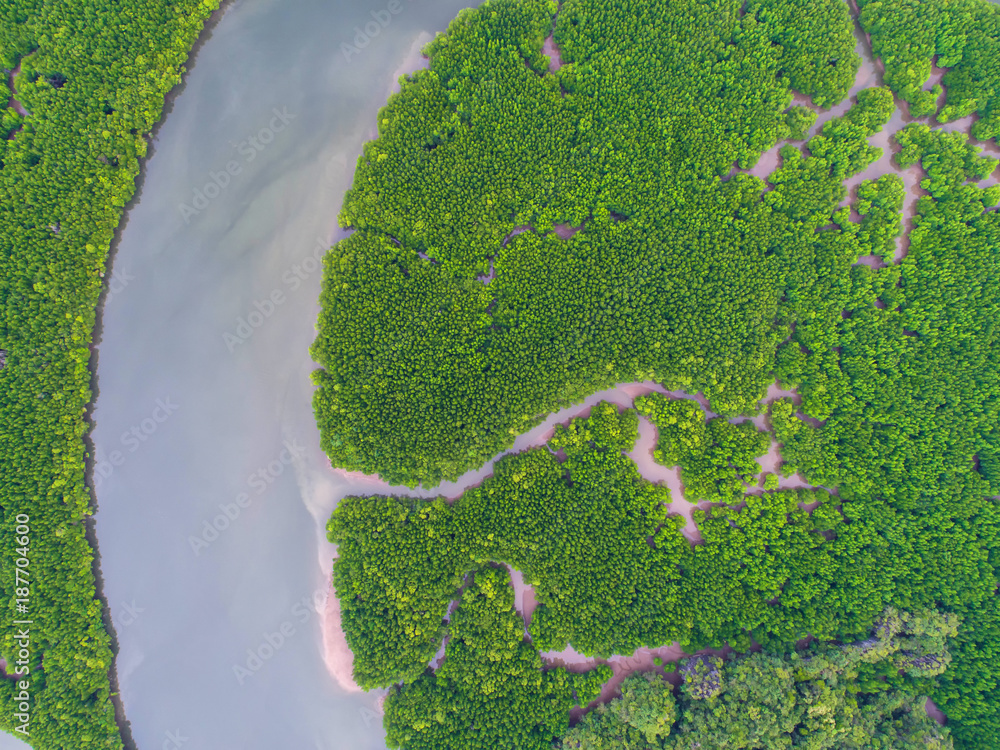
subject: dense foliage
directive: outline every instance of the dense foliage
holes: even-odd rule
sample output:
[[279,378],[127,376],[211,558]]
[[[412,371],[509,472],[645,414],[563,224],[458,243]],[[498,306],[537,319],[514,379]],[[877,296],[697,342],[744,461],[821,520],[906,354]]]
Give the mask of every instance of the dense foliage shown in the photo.
[[[845,97],[859,65],[850,17],[841,0],[819,0],[804,15],[792,0],[744,3],[740,0],[567,0],[558,8],[553,31],[564,65],[553,74],[540,48],[553,26],[554,0],[494,0],[463,14],[427,48],[431,68],[412,77],[379,114],[379,138],[366,145],[341,214],[341,223],[357,230],[326,257],[320,332],[312,353],[321,366],[315,403],[324,448],[336,465],[380,475],[395,482],[431,485],[484,463],[552,409],[616,382],[654,378],[673,387],[704,392],[718,413],[751,413],[770,382],[775,347],[788,334],[773,319],[785,290],[786,262],[776,254],[784,227],[770,216],[783,207],[760,201],[761,181],[728,175],[735,164],[746,169],[780,139],[801,138],[812,115],[792,107],[790,84],[827,106]],[[869,157],[864,123],[847,122],[819,139],[825,151],[811,169],[838,165],[840,175]],[[566,240],[552,229],[560,222],[584,229]],[[838,181],[824,193],[835,204],[844,194]]]
[[[885,83],[910,105],[911,114],[919,118],[935,114],[940,122],[948,122],[977,112],[980,118],[972,125],[972,136],[982,140],[1000,137],[1000,65],[996,64],[1000,47],[1000,6],[979,0],[859,0],[861,26],[870,34],[873,50],[885,63]],[[938,111],[942,86],[924,89],[934,65],[948,69],[942,80],[945,97],[944,106]]]
[[[556,431],[548,447],[565,451],[565,462],[544,447],[500,460],[494,475],[449,506],[446,502],[386,497],[354,497],[343,500],[329,523],[330,540],[339,545],[334,577],[348,642],[355,655],[355,677],[363,687],[385,686],[420,675],[448,632],[444,617],[463,576],[487,561],[503,562],[524,572],[525,581],[534,584],[538,605],[530,624],[532,640],[540,650],[560,650],[569,644],[582,653],[605,656],[678,640],[689,651],[728,644],[745,651],[753,638],[762,643],[788,643],[810,635],[826,640],[861,638],[884,607],[898,600],[927,607],[936,600],[952,603],[983,596],[981,588],[995,580],[984,555],[1000,529],[1000,515],[990,503],[961,532],[967,563],[963,571],[940,571],[935,578],[923,572],[924,564],[944,566],[952,551],[944,545],[959,533],[933,535],[907,516],[869,518],[869,505],[839,506],[839,499],[822,490],[777,491],[745,496],[738,507],[723,505],[695,513],[705,543],[692,548],[680,532],[681,519],[667,515],[668,489],[643,480],[626,454],[635,440],[635,413],[603,402],[590,415]],[[915,529],[908,539],[901,523]]]
[[585,705],[598,696],[601,684],[610,678],[612,670],[604,665],[588,673],[569,673],[562,669],[544,670],[537,649],[524,639],[523,621],[513,608],[513,594],[506,569],[487,567],[476,572],[473,583],[463,592],[460,604],[452,619],[443,665],[392,691],[384,704],[388,746],[427,750],[446,747],[455,750],[545,750],[568,729],[569,711],[574,705]]
[[[961,748],[1000,748],[1000,613],[995,602],[1000,545],[1000,254],[1000,188],[977,187],[998,166],[964,136],[916,122],[895,134],[896,166],[924,172],[902,261],[904,181],[892,173],[861,181],[851,197],[843,184],[884,155],[869,142],[896,111],[895,91],[914,117],[947,121],[975,113],[972,136],[985,139],[1000,132],[1000,13],[976,0],[862,0],[862,24],[886,66],[885,86],[861,90],[849,110],[809,137],[813,108],[789,107],[793,88],[825,108],[845,98],[858,66],[846,4],[773,2],[565,0],[558,8],[539,0],[494,0],[460,18],[428,47],[431,69],[408,79],[379,116],[379,138],[365,148],[340,220],[357,230],[326,258],[315,405],[324,446],[334,463],[412,485],[453,478],[499,452],[548,411],[615,382],[654,379],[671,390],[702,391],[719,418],[708,419],[697,404],[652,395],[635,404],[660,430],[657,460],[680,467],[687,494],[715,505],[694,515],[705,543],[690,547],[670,511],[667,489],[644,482],[625,454],[635,440],[637,415],[605,404],[556,432],[548,446],[503,459],[489,479],[454,502],[348,497],[330,520],[330,538],[340,545],[335,580],[359,682],[367,688],[417,680],[449,631],[445,615],[464,575],[499,561],[522,571],[540,603],[529,625],[533,646],[603,656],[678,641],[686,650],[759,644],[775,655],[806,636],[843,643],[863,639],[885,608],[940,612],[961,627],[948,635],[952,666],[906,678],[942,705]],[[861,673],[863,700],[832,688],[844,727],[886,747],[948,742],[920,716],[888,670]],[[748,494],[771,436],[731,417],[754,414],[767,385],[776,379],[800,395],[772,403],[768,417],[788,474],[799,472],[817,489]],[[742,173],[776,143],[781,159],[765,182]],[[630,697],[628,736],[663,736]],[[553,73],[540,49],[551,28],[565,64]],[[939,113],[940,88],[924,89],[935,55],[948,95]],[[777,674],[776,657],[754,657],[746,673]]]
[[690,502],[706,501],[735,504],[740,501],[748,485],[755,484],[762,467],[755,459],[766,454],[770,446],[770,433],[757,430],[752,422],[733,424],[719,416],[706,422],[704,413],[696,402],[672,399],[655,393],[635,401],[638,411],[649,419],[658,429],[659,441],[653,455],[657,462],[669,467],[680,466],[685,498]]
[[[998,542],[995,523],[1000,482],[995,468],[1000,402],[1000,345],[996,334],[1000,306],[1000,213],[984,209],[1000,201],[1000,188],[982,189],[972,184],[996,169],[998,161],[979,156],[963,134],[936,131],[915,123],[897,133],[902,167],[919,161],[926,173],[906,256],[899,265],[875,271],[863,266],[852,268],[846,284],[830,292],[830,305],[845,311],[836,324],[817,335],[802,325],[779,353],[777,377],[803,394],[802,411],[825,422],[817,428],[796,417],[791,401],[778,402],[770,414],[789,471],[798,470],[814,483],[837,488],[851,520],[878,524],[885,534],[900,539],[877,565],[883,580],[867,582],[871,594],[884,599],[891,589],[886,583],[890,571],[900,571],[893,598],[901,606],[928,606],[938,601],[967,619],[958,653],[967,653],[944,678],[940,699],[944,710],[964,717],[955,727],[956,738],[972,747],[993,747],[1000,730],[1000,669],[973,652],[998,652],[995,595]],[[896,550],[910,548],[904,558]]]
[[671,685],[654,673],[641,673],[628,676],[619,687],[620,695],[606,704],[599,705],[595,710],[585,715],[583,720],[561,737],[561,747],[576,750],[609,750],[613,748],[625,748],[633,750],[662,746],[662,741],[669,736],[676,718],[676,702]]
[[[91,398],[90,347],[109,246],[147,149],[146,137],[161,115],[165,94],[179,81],[182,66],[216,0],[91,0],[55,3],[38,0],[5,0],[0,6],[0,105],[0,357],[0,593],[3,599],[0,621],[0,652],[12,677],[20,650],[16,620],[30,620],[28,741],[37,748],[121,748],[110,692],[111,648],[102,620],[102,604],[95,596],[94,554],[85,536],[85,520],[91,512],[91,496],[85,484],[86,409]],[[22,725],[19,681],[0,679],[0,727],[9,732]],[[15,560],[27,559],[31,586],[18,583]],[[13,81],[17,101],[29,114],[20,116],[9,101],[11,72],[20,67]],[[19,516],[29,518],[29,534],[17,533]],[[28,598],[27,611],[16,610],[15,598]]]
[[[657,506],[667,495],[641,481],[623,455],[634,434],[632,417],[610,418],[610,407],[598,407],[590,420],[559,431],[550,445],[567,453],[564,465],[543,449],[504,460],[493,477],[453,505],[380,498],[349,499],[335,515],[331,538],[341,544],[337,590],[348,597],[345,623],[363,685],[389,684],[423,669],[444,631],[443,616],[454,580],[484,560],[501,560],[523,570],[541,602],[530,628],[540,649],[572,645],[583,652],[604,655],[677,640],[690,650],[705,646],[789,643],[808,634],[825,639],[861,637],[884,606],[942,606],[968,619],[956,640],[957,653],[996,653],[993,596],[999,515],[988,494],[997,492],[995,300],[996,213],[983,213],[999,196],[966,183],[990,173],[996,164],[975,155],[962,136],[941,134],[916,124],[899,135],[901,167],[920,159],[929,176],[905,261],[879,271],[853,264],[860,255],[892,256],[900,229],[901,183],[894,175],[860,184],[856,205],[861,221],[850,222],[841,181],[879,158],[866,139],[890,118],[894,104],[885,89],[864,90],[847,116],[831,120],[803,151],[787,146],[763,196],[758,181],[741,178],[715,185],[716,195],[738,190],[737,220],[744,239],[767,238],[759,264],[778,263],[786,286],[774,305],[775,329],[790,340],[779,347],[773,369],[782,382],[799,390],[806,422],[788,399],[774,405],[771,416],[789,471],[800,470],[815,484],[838,489],[839,498],[823,492],[768,492],[696,517],[706,543],[691,549]],[[734,503],[768,442],[753,428],[705,418],[696,406],[650,396],[638,406],[661,426],[660,460],[681,466],[695,496]],[[996,678],[987,658],[959,662],[929,690],[963,721],[955,732],[970,747],[988,747],[996,720]],[[385,601],[400,573],[420,602]],[[396,519],[390,534],[371,535],[373,514]],[[405,631],[412,617],[427,620],[417,639]],[[561,273],[558,265],[535,271],[539,280]],[[436,528],[424,527],[420,515],[434,513]],[[446,265],[418,259],[424,272]],[[620,230],[633,220],[606,226]]]
[[[330,539],[340,545],[333,579],[341,601],[342,623],[355,658],[355,678],[362,687],[384,686],[419,675],[438,648],[446,628],[442,618],[462,576],[487,561],[503,561],[523,571],[526,580],[535,583],[539,605],[531,622],[532,637],[538,649],[563,648],[568,640],[583,652],[600,654],[629,653],[640,645],[674,639],[668,612],[681,595],[674,581],[677,557],[687,545],[671,519],[664,524],[669,491],[642,480],[632,462],[621,451],[632,446],[636,435],[636,414],[605,403],[596,407],[592,416],[559,430],[550,444],[567,452],[563,464],[548,450],[540,449],[505,459],[497,465],[495,475],[451,506],[440,499],[430,502],[404,498],[355,497],[343,499],[329,524]],[[656,549],[646,542],[655,535]]]
[[869,640],[846,646],[813,646],[809,652],[781,654],[757,653],[732,660],[704,656],[684,661],[680,670],[683,676],[679,699],[675,701],[669,684],[653,673],[630,676],[621,686],[621,696],[590,713],[562,738],[563,750],[694,750],[708,747],[721,750],[792,748],[845,750],[953,748],[948,730],[937,726],[924,711],[923,699],[914,692],[914,677],[941,673],[949,661],[945,637],[956,633],[954,620],[932,611],[910,615],[889,609]]

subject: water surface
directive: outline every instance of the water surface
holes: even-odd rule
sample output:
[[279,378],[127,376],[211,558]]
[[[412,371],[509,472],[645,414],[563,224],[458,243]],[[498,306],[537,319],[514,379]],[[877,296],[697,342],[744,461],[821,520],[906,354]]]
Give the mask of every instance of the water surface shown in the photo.
[[415,41],[428,39],[468,3],[458,0],[349,2],[322,0],[244,0],[231,4],[203,47],[156,139],[139,202],[130,213],[114,263],[99,352],[94,441],[97,451],[97,528],[107,598],[121,647],[117,662],[123,703],[139,748],[376,750],[384,746],[376,695],[346,691],[326,669],[320,625],[328,588],[330,550],[320,545],[329,510],[350,484],[327,467],[312,414],[309,347],[315,335],[321,254],[336,237],[336,217],[358,155]]
[[[399,1],[241,0],[231,4],[203,49],[155,142],[140,200],[132,210],[115,259],[100,348],[94,438],[97,449],[97,525],[107,598],[120,644],[118,668],[124,705],[139,748],[271,750],[275,747],[374,750],[384,747],[377,693],[351,691],[327,606],[332,550],[322,531],[330,512],[343,495],[398,491],[374,479],[329,469],[312,416],[309,346],[313,338],[320,282],[317,258],[337,236],[336,216],[363,141],[372,135],[376,112],[419,46],[469,2],[458,0]],[[676,472],[652,463],[653,428],[645,422],[634,456],[646,477],[669,483],[690,539],[698,538]],[[516,450],[545,442],[554,423],[584,412],[601,397],[626,406],[637,394],[659,389],[647,382],[597,394],[517,439]],[[454,496],[491,472],[491,464],[457,482],[418,494]],[[856,89],[879,80],[867,53]],[[776,151],[765,156],[754,172],[774,167]],[[887,158],[864,177],[893,170]],[[0,749],[25,746],[0,734]],[[846,102],[823,118],[846,111]],[[772,449],[764,469],[778,459]]]

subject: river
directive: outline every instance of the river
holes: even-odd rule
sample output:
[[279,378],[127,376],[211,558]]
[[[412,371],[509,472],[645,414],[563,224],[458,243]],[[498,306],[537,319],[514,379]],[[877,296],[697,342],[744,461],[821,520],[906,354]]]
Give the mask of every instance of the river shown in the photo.
[[[401,70],[413,66],[419,47],[468,3],[460,0],[350,2],[346,0],[237,0],[229,5],[203,47],[155,140],[153,156],[145,162],[142,192],[121,235],[103,314],[95,413],[97,528],[107,600],[120,645],[117,667],[123,702],[138,748],[167,750],[384,749],[378,694],[354,691],[327,597],[332,553],[323,531],[330,512],[343,495],[389,491],[379,480],[332,470],[321,450],[311,408],[310,357],[320,284],[318,256],[339,236],[335,220],[363,142],[372,136],[376,115]],[[595,395],[517,439],[515,450],[544,442],[554,421],[578,414],[603,397],[624,405],[637,394],[658,388],[647,382]],[[645,475],[672,484],[691,539],[698,538],[676,474],[651,462],[652,427],[645,423],[635,457]],[[438,490],[451,498],[489,473],[491,464]],[[0,750],[26,746],[7,735],[0,735]],[[875,82],[868,56],[858,84]]]
[[323,532],[330,510],[351,485],[329,469],[312,416],[309,347],[314,337],[321,275],[317,259],[337,236],[336,217],[362,147],[403,65],[465,5],[465,1],[240,0],[229,5],[202,48],[153,145],[138,203],[131,209],[115,258],[100,342],[95,420],[97,528],[106,595],[120,646],[117,667],[124,706],[138,748],[374,750],[385,747],[376,694],[352,692],[339,685],[324,665],[321,627],[331,563]]

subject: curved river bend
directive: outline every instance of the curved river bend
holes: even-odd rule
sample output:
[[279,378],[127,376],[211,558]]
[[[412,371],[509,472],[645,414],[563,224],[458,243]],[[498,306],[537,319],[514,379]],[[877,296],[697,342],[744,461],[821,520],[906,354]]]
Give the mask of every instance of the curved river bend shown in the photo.
[[131,211],[117,253],[103,319],[95,415],[97,529],[106,594],[120,646],[117,664],[123,702],[138,748],[197,750],[378,750],[385,747],[376,695],[345,691],[324,666],[321,626],[331,564],[323,533],[329,511],[352,486],[329,469],[312,416],[309,347],[314,336],[321,276],[317,260],[335,239],[337,214],[360,150],[407,58],[468,3],[459,0],[334,0],[239,0],[230,4],[198,54],[183,89],[157,135],[139,201]]
[[[422,44],[468,3],[461,0],[376,0],[358,4],[347,0],[234,0],[215,28],[155,140],[155,154],[145,163],[143,191],[121,236],[104,313],[93,439],[97,452],[98,531],[106,594],[120,645],[117,665],[123,701],[138,748],[174,750],[272,750],[276,747],[324,750],[380,750],[384,746],[378,695],[352,691],[327,609],[332,548],[325,540],[324,526],[336,502],[347,494],[389,491],[376,479],[330,470],[311,413],[310,357],[320,284],[318,258],[337,236],[336,217],[363,142],[372,135],[376,114],[401,71],[413,67]],[[544,440],[553,423],[584,411],[601,396],[624,404],[653,384],[638,384],[592,397],[517,439],[516,450]],[[675,473],[653,465],[647,454],[652,434],[635,455],[644,474],[680,489]],[[452,497],[490,472],[490,465],[438,490]],[[867,53],[857,85],[874,85],[875,69]],[[0,749],[26,747],[8,735],[0,735]],[[770,171],[769,153],[755,171]],[[891,171],[887,160],[872,172]]]

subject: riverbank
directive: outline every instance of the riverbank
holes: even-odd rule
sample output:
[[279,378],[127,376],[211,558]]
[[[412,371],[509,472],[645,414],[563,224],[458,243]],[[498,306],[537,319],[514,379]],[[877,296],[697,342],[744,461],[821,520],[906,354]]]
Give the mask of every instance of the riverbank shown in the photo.
[[15,83],[16,77],[20,74],[23,60],[23,58],[18,63],[14,69],[10,72],[8,82],[8,87],[11,93],[10,99],[7,105],[12,108],[22,117],[27,117],[29,113],[17,99],[17,93]]
[[[106,594],[95,515],[99,505],[94,479],[96,464],[96,449],[92,437],[94,425],[93,413],[99,396],[99,348],[103,335],[104,310],[110,291],[110,285],[105,283],[95,309],[95,322],[90,345],[91,356],[89,364],[91,397],[83,418],[88,428],[84,436],[85,452],[84,469],[86,486],[90,490],[92,513],[85,520],[85,533],[87,541],[94,553],[92,568],[96,586],[96,598],[101,604],[101,616],[104,627],[110,638],[113,660],[109,675],[111,686],[111,699],[125,750],[138,750],[124,706],[118,672],[119,640]],[[197,39],[189,51],[181,81],[167,93],[160,117],[147,136],[148,149],[140,164],[142,168],[135,181],[135,191],[123,208],[121,218],[115,229],[107,254],[103,277],[110,280],[113,273],[114,261],[131,212],[141,199],[145,173],[145,165],[154,155],[156,137],[177,99],[186,87],[189,75],[195,64],[198,53],[211,37],[213,31],[232,4],[240,0],[221,0],[218,8],[208,16]]]
[[324,662],[328,670],[335,680],[340,688],[348,692],[360,692],[361,688],[353,681],[353,656],[348,645],[341,625],[340,608],[339,601],[331,584],[328,590],[322,625],[323,650]]

